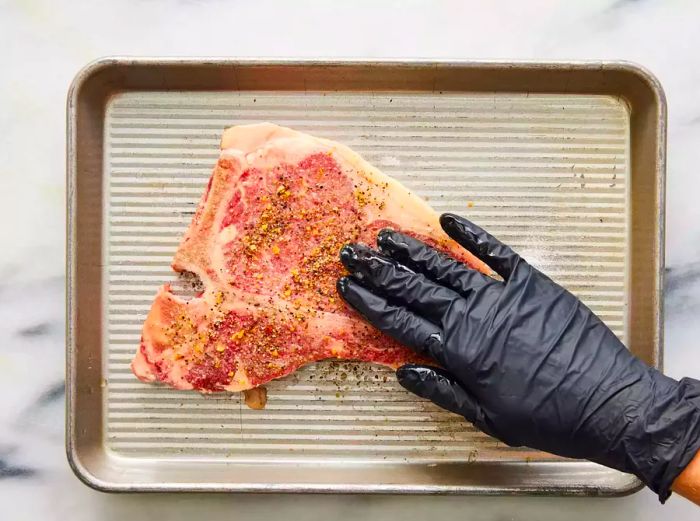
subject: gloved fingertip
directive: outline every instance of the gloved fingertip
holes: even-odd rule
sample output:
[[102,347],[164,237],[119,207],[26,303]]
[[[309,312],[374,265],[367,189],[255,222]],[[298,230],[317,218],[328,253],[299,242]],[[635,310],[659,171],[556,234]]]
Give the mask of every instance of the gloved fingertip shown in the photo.
[[458,216],[452,213],[444,213],[440,215],[439,220],[442,227],[449,227],[453,226],[458,219]]
[[440,216],[440,223],[444,231],[454,237],[455,233],[460,237],[473,241],[473,236],[475,233],[475,225],[470,221],[464,218],[451,213],[445,213]]
[[406,389],[420,396],[424,396],[424,394],[420,392],[420,387],[427,381],[435,380],[435,375],[431,368],[425,366],[410,364],[406,364],[406,365],[399,367],[396,372],[398,382]]
[[350,284],[350,277],[346,276],[339,278],[336,283],[336,289],[338,293],[342,296],[344,296],[347,292],[348,288]]
[[404,388],[420,397],[430,400],[437,405],[445,409],[464,416],[468,420],[474,422],[479,415],[477,401],[445,370],[434,367],[408,364],[401,367],[397,370],[397,380]]
[[402,261],[409,257],[409,246],[407,237],[399,232],[389,229],[383,229],[378,235],[377,240],[377,244],[380,252],[399,261]]
[[342,247],[339,253],[339,256],[342,263],[348,270],[353,271],[356,269],[359,258],[359,254],[361,249],[361,245],[350,243],[352,244],[347,244]]
[[455,220],[457,216],[456,215],[452,213],[446,212],[447,213],[442,213],[439,218],[439,219],[441,226],[451,225],[451,223]]
[[346,244],[339,250],[340,259],[343,260],[352,256],[353,254],[353,244],[349,243],[350,244]]
[[362,311],[358,307],[362,307],[364,299],[368,297],[366,293],[367,290],[362,286],[362,274],[353,274],[339,278],[336,283],[336,289],[341,298],[352,307],[359,311],[362,315]]
[[415,368],[420,366],[416,366],[413,364],[407,364],[400,367],[396,370],[396,376],[400,383],[403,380],[407,380],[415,377]]
[[392,229],[388,228],[384,228],[378,232],[377,237],[377,245],[381,247],[389,245],[392,241],[393,235],[396,232]]

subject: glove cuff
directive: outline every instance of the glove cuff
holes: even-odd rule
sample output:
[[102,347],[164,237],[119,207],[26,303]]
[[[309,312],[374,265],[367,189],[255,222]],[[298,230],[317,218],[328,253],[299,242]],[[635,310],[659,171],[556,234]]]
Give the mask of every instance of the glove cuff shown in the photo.
[[[653,368],[645,367],[638,375],[637,381],[624,386],[589,418],[589,426],[593,426],[598,438],[593,455],[583,456],[601,464],[634,474],[647,486],[657,494],[662,504],[670,496],[672,483],[700,450],[700,382],[686,378],[679,382],[662,374]],[[590,431],[583,439],[589,439]]]
[[651,385],[653,398],[639,410],[635,421],[629,425],[623,444],[626,457],[625,467],[639,477],[650,489],[656,493],[663,504],[671,494],[671,487],[675,479],[691,461],[700,448],[700,407],[694,398],[700,391],[700,382],[690,379],[684,379],[679,382],[663,375],[656,370],[650,369],[648,374],[649,378],[644,385]]

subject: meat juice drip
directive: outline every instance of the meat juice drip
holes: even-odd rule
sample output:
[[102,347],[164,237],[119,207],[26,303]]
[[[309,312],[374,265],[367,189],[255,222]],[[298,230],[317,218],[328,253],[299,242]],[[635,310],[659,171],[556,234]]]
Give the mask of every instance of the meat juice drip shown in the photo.
[[267,402],[267,392],[266,388],[261,386],[262,387],[258,387],[244,391],[244,400],[246,405],[250,408],[256,410],[263,410]]

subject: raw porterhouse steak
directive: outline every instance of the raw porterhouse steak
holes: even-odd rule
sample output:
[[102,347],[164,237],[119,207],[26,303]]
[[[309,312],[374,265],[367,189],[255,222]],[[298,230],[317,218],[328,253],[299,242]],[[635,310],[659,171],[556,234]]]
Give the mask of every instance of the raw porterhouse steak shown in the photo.
[[202,280],[204,292],[188,301],[173,294],[168,284],[159,289],[144,325],[141,343],[132,363],[133,373],[144,382],[162,382],[179,389],[193,389],[205,392],[248,390],[286,375],[311,362],[329,358],[358,360],[395,367],[418,359],[413,352],[365,324],[336,294],[335,282],[345,272],[337,257],[340,247],[349,242],[374,243],[377,231],[388,226],[426,241],[486,274],[491,270],[456,245],[441,231],[436,213],[427,204],[396,181],[383,174],[345,146],[269,123],[228,128],[221,139],[221,154],[192,221],[171,263],[175,272],[192,272]]

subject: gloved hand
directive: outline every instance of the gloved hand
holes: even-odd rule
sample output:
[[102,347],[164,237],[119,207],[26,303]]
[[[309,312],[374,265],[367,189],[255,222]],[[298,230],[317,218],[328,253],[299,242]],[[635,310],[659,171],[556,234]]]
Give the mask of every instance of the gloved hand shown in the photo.
[[439,220],[448,235],[495,270],[503,281],[487,277],[440,253],[417,240],[389,229],[378,234],[379,252],[362,245],[346,245],[341,251],[340,258],[352,275],[339,279],[337,289],[346,302],[376,327],[437,362],[442,368],[408,365],[397,370],[398,381],[410,391],[464,417],[486,433],[512,446],[527,446],[563,456],[588,459],[638,476],[663,502],[670,494],[671,483],[700,449],[700,382],[687,378],[679,382],[661,374],[631,354],[619,340],[581,301],[523,260],[518,254],[469,221],[446,213]]

